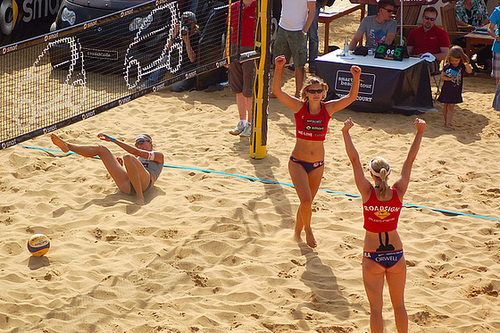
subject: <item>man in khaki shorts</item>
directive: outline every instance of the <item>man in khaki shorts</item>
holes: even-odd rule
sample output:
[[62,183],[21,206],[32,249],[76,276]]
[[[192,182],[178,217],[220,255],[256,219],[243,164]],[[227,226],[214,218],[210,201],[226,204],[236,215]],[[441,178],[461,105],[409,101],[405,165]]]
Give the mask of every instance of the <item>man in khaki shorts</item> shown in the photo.
[[282,5],[281,14],[276,37],[273,48],[273,58],[280,55],[285,55],[287,62],[293,57],[295,79],[296,85],[295,97],[300,97],[304,79],[304,66],[307,61],[307,33],[314,18],[316,7],[316,0],[282,0]]

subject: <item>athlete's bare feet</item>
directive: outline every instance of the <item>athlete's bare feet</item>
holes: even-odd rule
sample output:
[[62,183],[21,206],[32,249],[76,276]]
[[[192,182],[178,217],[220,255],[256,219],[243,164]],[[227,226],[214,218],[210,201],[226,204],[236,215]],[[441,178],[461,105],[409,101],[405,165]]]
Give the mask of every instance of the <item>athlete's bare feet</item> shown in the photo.
[[61,139],[56,135],[55,134],[51,134],[51,139],[54,144],[60,148],[63,152],[67,152],[70,150],[68,144]]
[[136,204],[140,205],[144,205],[145,204],[145,200],[143,196],[142,198],[138,198],[137,197]]
[[295,241],[300,242],[302,241],[301,234],[303,227],[302,223],[298,222],[300,221],[298,219],[295,224],[294,233],[294,237]]
[[297,230],[294,234],[294,240],[297,242],[302,242],[301,233],[301,231],[297,232]]
[[314,237],[313,233],[311,229],[307,230],[305,230],[306,236],[306,243],[309,247],[313,248],[317,247],[317,243]]

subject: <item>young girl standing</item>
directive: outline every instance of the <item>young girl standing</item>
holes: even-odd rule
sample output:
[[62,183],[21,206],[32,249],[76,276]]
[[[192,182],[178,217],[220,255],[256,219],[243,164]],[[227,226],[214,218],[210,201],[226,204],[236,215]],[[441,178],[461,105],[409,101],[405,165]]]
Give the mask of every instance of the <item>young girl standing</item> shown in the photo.
[[445,59],[445,65],[441,74],[441,79],[444,81],[438,101],[444,104],[443,110],[445,126],[453,129],[452,122],[453,111],[455,104],[463,102],[462,95],[463,79],[464,71],[468,73],[472,73],[472,68],[469,63],[469,59],[460,46],[453,46],[449,51]]

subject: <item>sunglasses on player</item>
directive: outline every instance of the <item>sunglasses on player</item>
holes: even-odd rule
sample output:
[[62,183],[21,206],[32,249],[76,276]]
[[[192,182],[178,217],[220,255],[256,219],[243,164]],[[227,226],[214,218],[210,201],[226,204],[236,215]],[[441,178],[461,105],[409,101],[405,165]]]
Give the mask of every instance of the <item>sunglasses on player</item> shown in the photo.
[[140,139],[136,141],[135,145],[137,146],[141,145],[146,142],[150,142],[149,140],[141,139]]
[[323,93],[323,89],[308,89],[307,92],[311,94],[321,94]]

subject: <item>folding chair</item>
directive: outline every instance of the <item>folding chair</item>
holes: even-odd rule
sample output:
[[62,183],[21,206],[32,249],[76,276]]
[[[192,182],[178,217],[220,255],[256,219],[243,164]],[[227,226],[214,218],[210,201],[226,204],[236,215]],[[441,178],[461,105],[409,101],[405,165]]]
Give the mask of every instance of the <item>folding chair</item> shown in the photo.
[[441,78],[441,70],[437,71],[433,72],[435,73],[430,73],[431,77],[433,79],[437,89],[433,100],[433,103],[435,103],[440,94]]
[[434,97],[433,102],[437,102],[436,101],[440,93],[441,81],[442,81],[441,77],[442,67],[442,61],[436,62],[438,61],[433,61],[433,66],[429,66],[430,73],[430,77],[432,78],[437,89]]
[[468,26],[466,27],[462,26],[458,26],[456,19],[456,15],[454,5],[453,3],[448,3],[448,4],[440,8],[442,25],[443,29],[446,30],[450,38],[450,42],[454,41],[456,37],[464,36],[476,28]]
[[[421,8],[422,10],[422,5],[416,5],[406,6],[403,11],[403,26],[401,26],[401,18],[400,16],[401,12],[401,8],[399,8],[396,14],[395,20],[399,23],[399,29],[403,29],[403,35],[406,39],[408,36],[410,31],[418,27],[418,23],[417,22],[420,16]],[[397,36],[400,35],[398,31]]]

